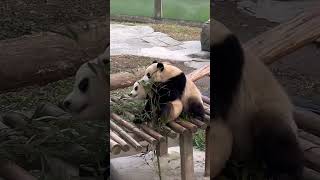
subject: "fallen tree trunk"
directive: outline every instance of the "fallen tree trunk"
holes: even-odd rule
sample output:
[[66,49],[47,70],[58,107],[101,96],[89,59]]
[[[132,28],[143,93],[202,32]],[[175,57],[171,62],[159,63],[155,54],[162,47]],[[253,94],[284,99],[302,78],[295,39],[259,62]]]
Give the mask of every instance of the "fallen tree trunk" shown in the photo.
[[110,90],[114,90],[128,87],[134,84],[134,82],[141,78],[142,77],[144,73],[144,69],[143,68],[139,68],[139,69],[131,73],[127,72],[122,72],[110,75]]
[[41,85],[55,80],[59,80],[73,75],[82,63],[96,57],[106,49],[109,38],[109,24],[104,16],[101,19],[89,21],[90,22],[81,22],[69,25],[66,29],[60,28],[54,32],[64,32],[62,33],[44,32],[12,39],[0,41],[0,47],[1,51],[0,56],[0,91],[36,84],[40,84]]
[[283,23],[272,29],[266,32],[265,32],[244,44],[244,48],[249,52],[255,53],[261,60],[267,64],[270,64],[284,56],[289,54],[302,47],[307,44],[312,43],[320,37],[320,8],[316,7],[315,9],[311,11],[305,12],[294,18],[285,23]]

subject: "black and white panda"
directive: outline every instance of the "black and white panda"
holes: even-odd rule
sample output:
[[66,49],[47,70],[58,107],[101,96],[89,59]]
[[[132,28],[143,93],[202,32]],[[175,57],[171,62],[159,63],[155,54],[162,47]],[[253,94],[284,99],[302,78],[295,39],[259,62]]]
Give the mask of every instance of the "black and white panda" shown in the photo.
[[148,98],[149,98],[147,93],[146,90],[142,84],[141,80],[139,80],[135,82],[131,91],[129,94],[130,97],[134,99],[140,100],[144,100]]
[[81,120],[103,120],[105,119],[107,103],[108,103],[109,94],[107,90],[107,86],[106,65],[109,58],[109,45],[104,53],[99,56],[93,60],[85,63],[79,67],[76,73],[74,86],[72,90],[63,101],[63,106],[67,111],[71,113],[74,119]]
[[[164,118],[170,121],[174,120],[183,112],[192,117],[196,117],[203,121],[204,113],[204,109],[200,91],[192,81],[186,77],[186,75],[177,67],[167,63],[163,63],[154,61],[146,70],[142,80],[146,82],[150,82],[153,84],[152,89],[152,100],[156,99],[156,102],[159,102],[160,108],[160,112],[159,114],[160,118]],[[148,110],[150,108],[147,103],[146,109]]]
[[213,92],[213,109],[215,110],[211,122],[210,138],[211,158],[210,166],[211,168],[211,179],[220,174],[226,163],[231,158],[242,161],[259,158],[266,166],[267,174],[273,177],[279,177],[282,179],[301,179],[303,167],[303,154],[297,138],[297,127],[293,118],[293,106],[288,96],[282,87],[275,78],[270,70],[256,57],[243,49],[237,37],[232,33],[223,25],[217,21],[211,20],[211,52],[213,67],[213,75],[212,80]]

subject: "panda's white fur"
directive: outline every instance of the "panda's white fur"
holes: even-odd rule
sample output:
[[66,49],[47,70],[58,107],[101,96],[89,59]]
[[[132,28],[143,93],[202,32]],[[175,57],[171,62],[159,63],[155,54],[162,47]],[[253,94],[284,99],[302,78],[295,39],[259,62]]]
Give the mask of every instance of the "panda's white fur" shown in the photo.
[[79,120],[101,120],[105,119],[106,104],[108,99],[107,82],[106,72],[105,70],[107,61],[109,58],[109,48],[107,48],[104,53],[95,59],[91,61],[87,62],[80,66],[80,67],[76,73],[75,78],[74,86],[71,93],[69,93],[63,102],[65,109],[71,113],[74,119]]
[[186,77],[184,73],[177,67],[171,64],[158,62],[154,61],[150,66],[146,68],[145,74],[142,79],[143,81],[147,82],[151,82],[156,84],[160,87],[164,87],[157,90],[157,92],[161,98],[159,98],[162,103],[168,103],[169,105],[167,110],[171,115],[170,121],[176,119],[181,113],[183,111],[192,116],[202,119],[204,115],[203,103],[200,91],[192,81]]
[[147,97],[147,93],[141,82],[143,80],[139,80],[135,82],[131,91],[129,95],[131,97],[134,99],[141,100],[145,100]]
[[266,163],[267,167],[271,174],[276,176],[286,174],[288,179],[300,179],[303,165],[302,164],[302,153],[297,138],[297,127],[293,118],[293,106],[288,96],[282,87],[274,77],[270,70],[255,56],[243,50],[237,38],[224,26],[216,21],[211,20],[211,54],[213,61],[213,88],[214,86],[213,105],[215,110],[214,114],[214,118],[211,122],[211,128],[210,132],[212,139],[210,142],[211,153],[211,177],[216,177],[221,171],[230,157],[240,160],[252,160],[257,152],[259,158]]

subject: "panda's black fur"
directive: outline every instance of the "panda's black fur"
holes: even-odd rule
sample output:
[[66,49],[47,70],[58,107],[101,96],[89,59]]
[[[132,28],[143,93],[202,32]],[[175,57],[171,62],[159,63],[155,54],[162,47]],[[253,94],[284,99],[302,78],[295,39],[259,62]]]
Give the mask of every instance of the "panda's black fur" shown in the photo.
[[275,79],[271,73],[260,60],[244,51],[237,37],[229,31],[220,23],[211,21],[211,41],[212,73],[213,98],[212,105],[214,110],[211,122],[211,129],[212,142],[210,146],[212,151],[212,156],[219,156],[223,158],[211,158],[211,177],[216,177],[224,167],[227,160],[231,158],[247,160],[249,155],[253,159],[257,158],[265,164],[267,173],[271,177],[275,177],[286,180],[293,179],[297,180],[302,178],[303,164],[303,153],[298,141],[296,128],[291,107],[291,102],[282,88]]
[[[179,69],[171,65],[164,64],[160,62],[154,61],[152,67],[156,62],[157,66],[156,67],[161,74],[162,72],[162,77],[169,78],[164,81],[159,82],[155,81],[152,86],[152,97],[147,98],[147,103],[144,111],[150,112],[152,108],[151,107],[151,101],[156,102],[157,105],[159,105],[159,110],[157,114],[161,117],[169,117],[170,113],[172,117],[178,117],[183,110],[187,115],[198,118],[203,121],[204,115],[204,110],[200,92],[195,85],[191,81],[187,79],[186,75]],[[172,72],[173,74],[168,75]]]

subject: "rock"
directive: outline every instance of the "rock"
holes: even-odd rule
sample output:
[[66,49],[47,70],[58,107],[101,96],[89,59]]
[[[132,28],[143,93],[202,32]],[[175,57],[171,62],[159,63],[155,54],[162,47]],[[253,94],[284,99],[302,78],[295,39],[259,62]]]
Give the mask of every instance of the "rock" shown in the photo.
[[204,51],[210,51],[210,20],[209,20],[203,24],[202,29],[200,40],[201,42],[201,50]]

